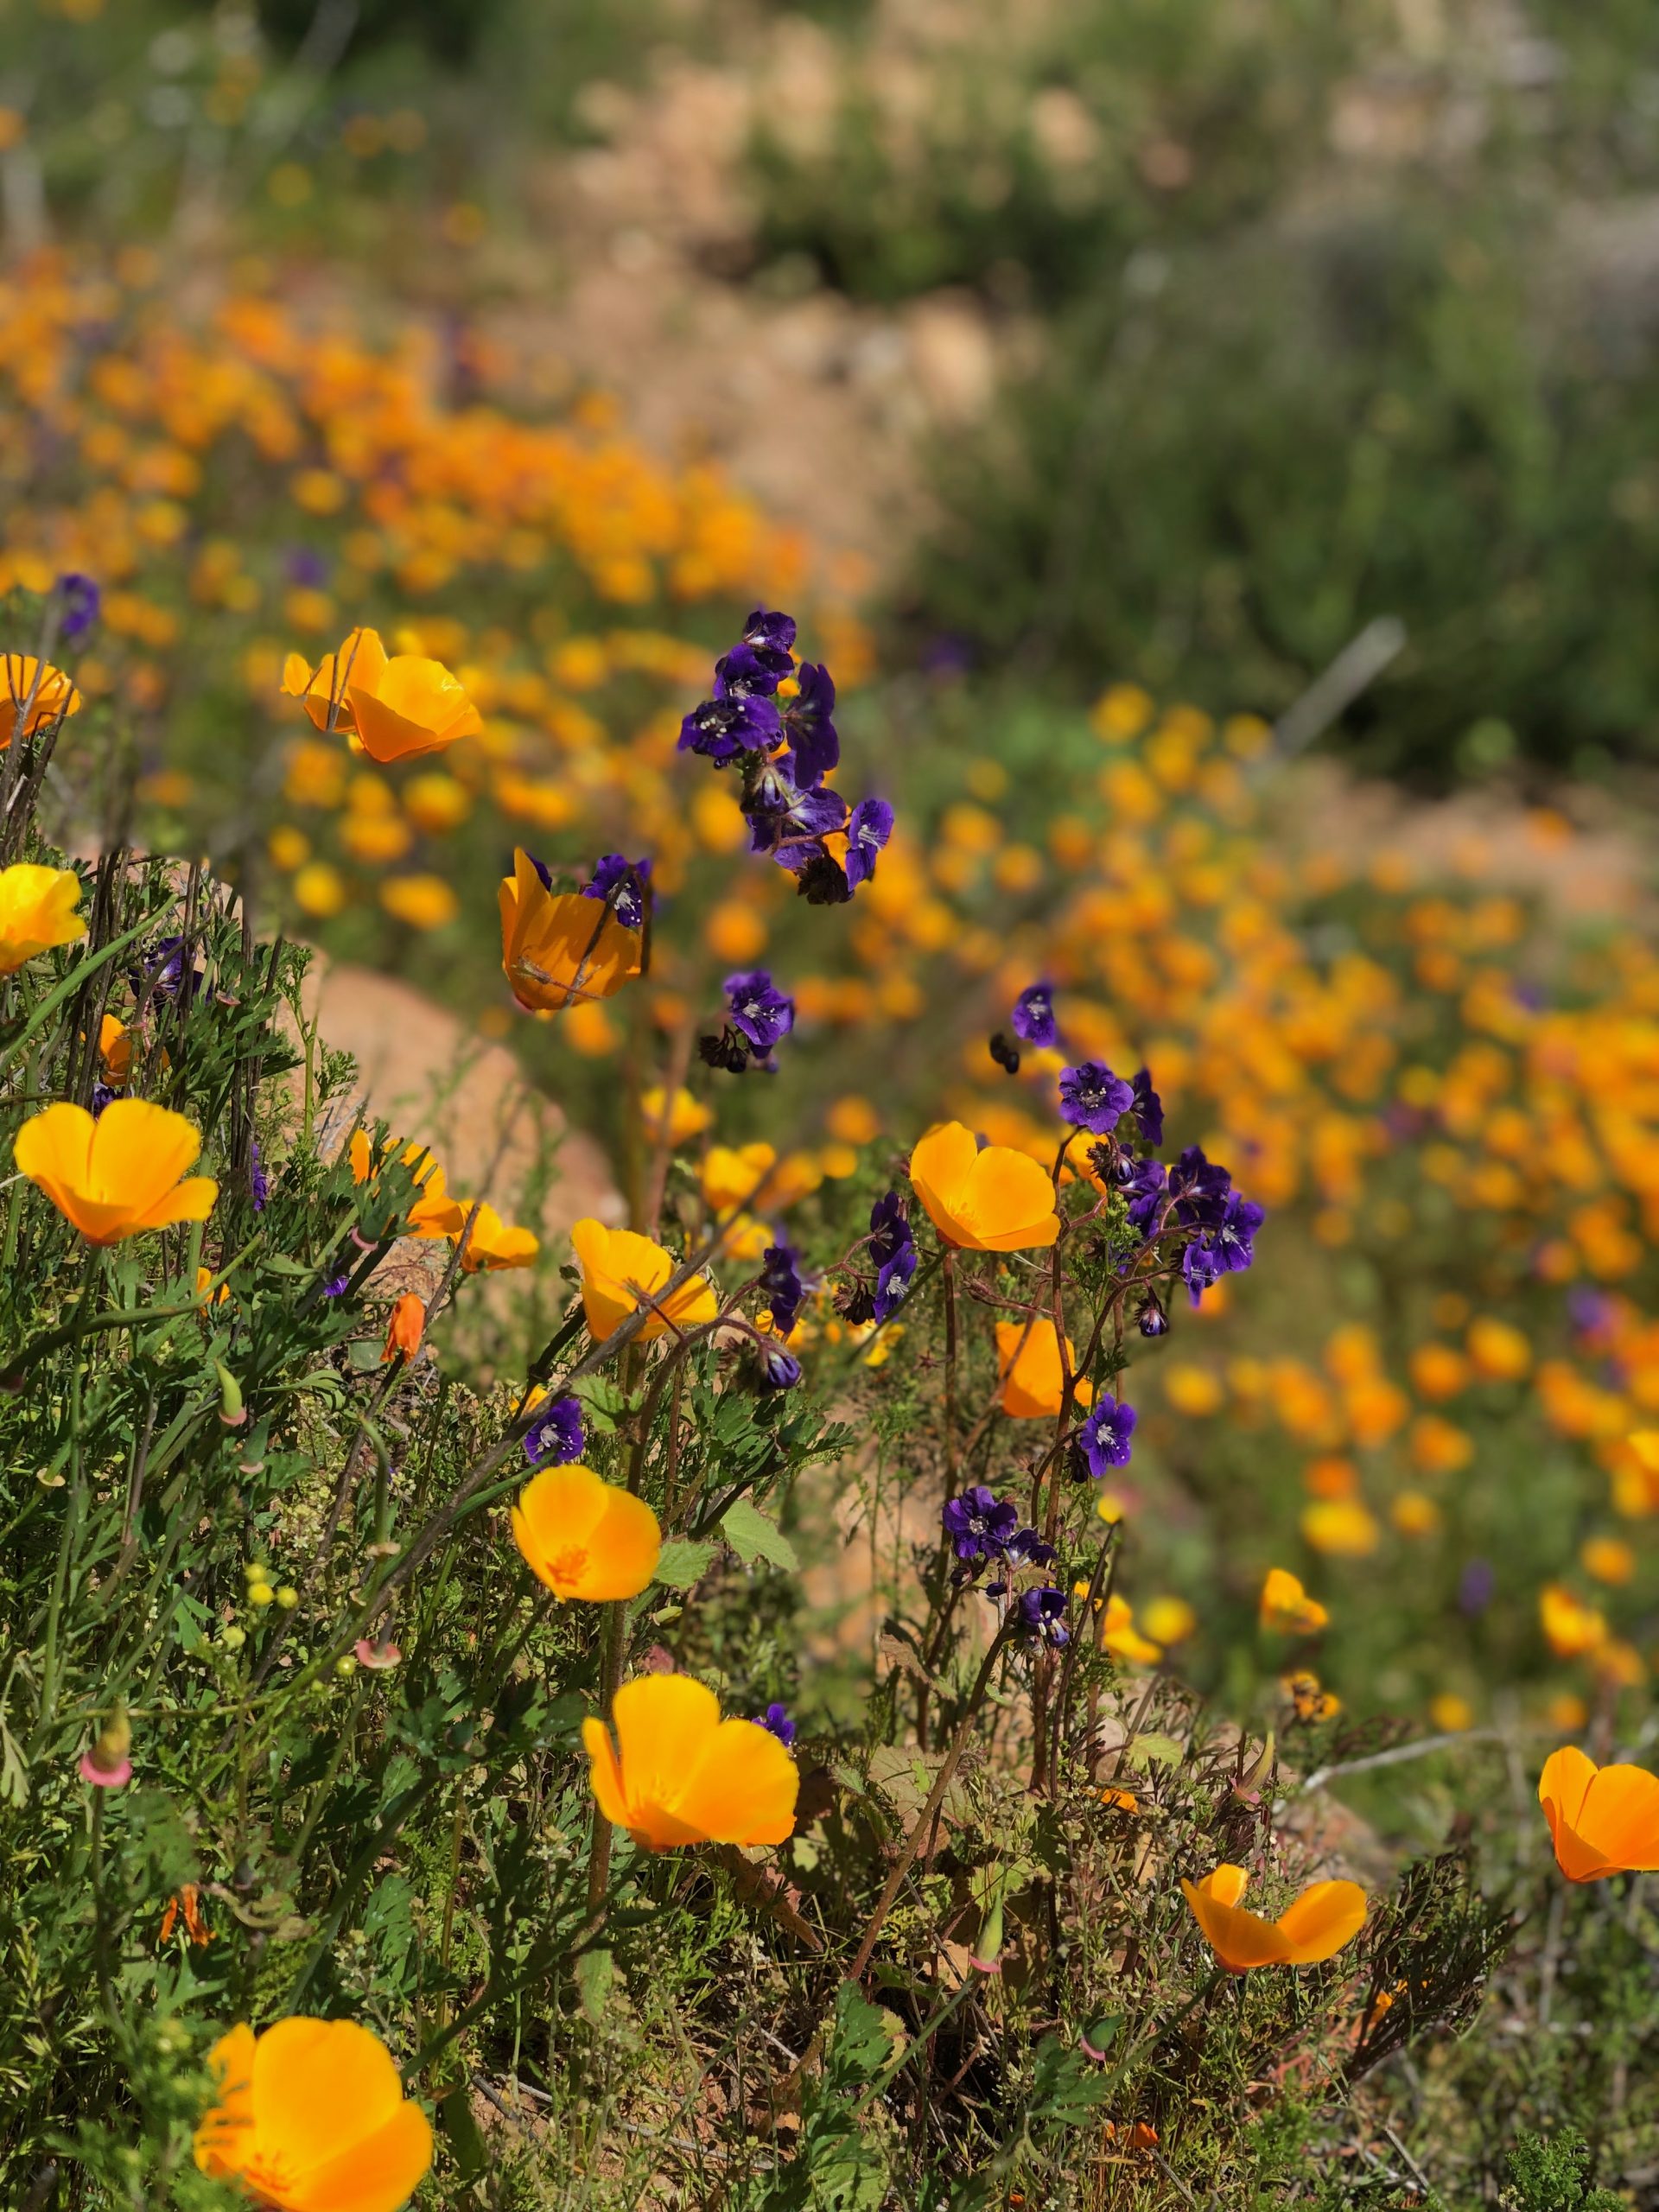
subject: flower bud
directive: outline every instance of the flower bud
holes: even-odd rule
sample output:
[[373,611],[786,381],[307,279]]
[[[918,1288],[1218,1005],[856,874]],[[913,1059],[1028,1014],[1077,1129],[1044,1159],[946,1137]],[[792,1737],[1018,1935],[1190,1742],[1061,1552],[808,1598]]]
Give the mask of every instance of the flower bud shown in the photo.
[[131,1779],[132,1770],[130,1756],[131,1732],[124,1704],[118,1702],[93,1743],[79,1762],[81,1778],[98,1788],[119,1788]]
[[215,1367],[219,1383],[220,1397],[219,1419],[228,1427],[236,1427],[245,1424],[247,1415],[239,1383],[222,1363],[215,1362]]

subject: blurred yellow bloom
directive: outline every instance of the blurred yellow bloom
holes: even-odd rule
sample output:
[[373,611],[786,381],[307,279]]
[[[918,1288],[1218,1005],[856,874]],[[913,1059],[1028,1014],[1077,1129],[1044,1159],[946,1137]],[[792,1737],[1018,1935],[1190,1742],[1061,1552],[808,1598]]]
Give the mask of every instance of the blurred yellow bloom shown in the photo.
[[1608,1536],[1593,1536],[1585,1541],[1580,1553],[1581,1565],[1592,1579],[1613,1586],[1624,1586],[1635,1578],[1637,1558],[1632,1546],[1620,1539]]
[[575,1002],[606,1000],[641,971],[642,933],[622,926],[606,901],[575,892],[554,894],[531,857],[521,849],[515,849],[513,876],[502,880],[499,897],[503,948],[502,967],[518,1004],[531,1011],[558,1012]]
[[1605,1644],[1608,1636],[1606,1619],[1599,1610],[1584,1603],[1565,1586],[1554,1583],[1545,1586],[1540,1594],[1540,1621],[1546,1639],[1556,1657],[1569,1658],[1594,1653]]
[[526,1485],[511,1515],[517,1546],[534,1573],[560,1600],[617,1601],[635,1597],[649,1585],[655,1573],[662,1545],[657,1515],[644,1500],[606,1482],[584,1465],[573,1464],[543,1469]]
[[454,920],[460,912],[460,901],[448,882],[436,874],[423,874],[391,878],[380,887],[380,903],[386,912],[418,931],[428,931],[442,927]]
[[1465,1341],[1470,1360],[1477,1374],[1486,1380],[1513,1381],[1522,1379],[1531,1370],[1533,1351],[1527,1338],[1518,1328],[1494,1316],[1482,1315],[1471,1323]]
[[1434,1728],[1442,1733],[1460,1733],[1472,1726],[1475,1716],[1473,1709],[1466,1699],[1454,1693],[1442,1692],[1431,1698],[1429,1707],[1429,1718]]
[[[76,941],[88,934],[88,922],[78,910],[82,890],[81,880],[76,871],[18,862],[0,871],[0,974],[12,974],[41,952]],[[3,721],[3,702],[0,702],[0,721]]]
[[1402,1535],[1415,1538],[1426,1537],[1439,1532],[1442,1520],[1440,1510],[1434,1501],[1420,1491],[1408,1491],[1397,1494],[1390,1508],[1390,1518],[1395,1527]]
[[1104,1605],[1098,1637],[1102,1649],[1128,1664],[1154,1665],[1165,1656],[1161,1646],[1137,1631],[1134,1623],[1133,1608],[1125,1599],[1115,1593]]
[[1315,1634],[1327,1626],[1330,1616],[1326,1608],[1307,1595],[1299,1578],[1287,1570],[1275,1567],[1268,1571],[1259,1599],[1259,1617],[1262,1626],[1274,1632],[1296,1636]]
[[1367,1507],[1358,1499],[1314,1500],[1303,1509],[1300,1518],[1301,1532],[1312,1548],[1324,1554],[1347,1557],[1366,1557],[1377,1548],[1381,1534],[1377,1521]]
[[765,1204],[776,1202],[772,1175],[779,1157],[773,1147],[763,1141],[734,1147],[717,1145],[710,1147],[702,1168],[701,1184],[704,1203],[718,1214],[746,1205],[760,1192]]
[[44,1192],[61,1214],[93,1245],[111,1245],[149,1230],[206,1219],[218,1195],[218,1183],[211,1178],[186,1176],[200,1152],[200,1135],[185,1117],[147,1101],[118,1098],[96,1118],[78,1105],[56,1103],[23,1123],[15,1141],[14,1155],[18,1170]]
[[621,1685],[613,1700],[611,1729],[597,1718],[583,1721],[583,1742],[591,1763],[591,1785],[603,1818],[625,1826],[637,1844],[653,1851],[713,1840],[749,1847],[782,1843],[793,1831],[799,1777],[794,1761],[778,1738],[753,1720],[721,1718],[714,1692],[684,1675],[648,1675]]
[[676,1148],[711,1127],[715,1116],[710,1108],[696,1100],[684,1085],[676,1090],[664,1114],[665,1095],[663,1085],[648,1087],[640,1097],[641,1113],[646,1134],[653,1140]]
[[1198,1624],[1196,1610],[1185,1599],[1176,1596],[1161,1596],[1152,1599],[1141,1610],[1141,1623],[1147,1635],[1156,1643],[1167,1646],[1185,1642],[1195,1633]]
[[1209,1370],[1189,1363],[1171,1363],[1163,1378],[1165,1395],[1175,1410],[1191,1418],[1204,1418],[1218,1412],[1225,1402],[1226,1392],[1222,1378]]
[[651,1300],[653,1308],[639,1332],[640,1341],[649,1340],[671,1328],[686,1329],[713,1320],[719,1308],[714,1290],[702,1275],[693,1275],[666,1296],[658,1296],[675,1272],[676,1263],[668,1250],[633,1231],[609,1229],[596,1218],[579,1220],[569,1232],[582,1272],[582,1295],[589,1330],[596,1341],[604,1341],[643,1301]]

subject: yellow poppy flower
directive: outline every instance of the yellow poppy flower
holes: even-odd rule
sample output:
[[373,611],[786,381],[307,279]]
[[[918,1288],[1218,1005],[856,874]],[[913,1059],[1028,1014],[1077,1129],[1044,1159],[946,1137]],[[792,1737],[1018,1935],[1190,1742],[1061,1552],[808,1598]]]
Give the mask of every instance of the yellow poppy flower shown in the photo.
[[580,1463],[543,1469],[527,1484],[511,1515],[517,1547],[533,1573],[559,1599],[613,1600],[635,1597],[651,1583],[661,1550],[661,1531],[656,1515],[645,1500],[607,1482]]
[[513,876],[503,880],[498,891],[503,945],[502,966],[517,1001],[529,1012],[556,1013],[574,1003],[606,1000],[641,971],[642,933],[622,926],[607,903],[576,892],[554,894],[526,851],[515,849]]
[[[995,1325],[999,1365],[999,1403],[1003,1413],[1015,1419],[1054,1418],[1059,1414],[1064,1398],[1064,1373],[1076,1371],[1076,1351],[1070,1338],[1065,1339],[1064,1371],[1060,1357],[1058,1336],[1053,1321],[1045,1318],[1030,1321],[1001,1321]],[[1074,1402],[1080,1407],[1092,1402],[1092,1387],[1085,1381],[1077,1381],[1074,1389]]]
[[1618,1872],[1659,1869],[1659,1777],[1630,1764],[1599,1766],[1577,1747],[1566,1746],[1553,1753],[1545,1764],[1539,1784],[1539,1798],[1549,1827],[1559,1867],[1570,1882],[1588,1883]]
[[[671,1254],[649,1239],[628,1230],[612,1230],[595,1218],[588,1217],[574,1224],[570,1234],[582,1273],[582,1294],[588,1327],[596,1341],[604,1341],[647,1296],[659,1293],[676,1269]],[[639,1332],[641,1341],[659,1336],[671,1327],[688,1328],[713,1319],[718,1309],[714,1290],[702,1275],[694,1275],[658,1304]]]
[[1135,1627],[1132,1605],[1120,1595],[1115,1594],[1107,1601],[1103,1616],[1100,1639],[1102,1647],[1113,1656],[1130,1664],[1155,1665],[1165,1656],[1162,1647],[1140,1633]]
[[703,1199],[713,1211],[722,1214],[748,1204],[763,1187],[766,1204],[775,1203],[772,1173],[779,1159],[774,1147],[762,1141],[737,1147],[718,1145],[711,1147],[703,1163],[701,1179]]
[[133,1050],[132,1039],[124,1025],[114,1015],[105,1013],[101,1019],[99,1047],[107,1081],[113,1086],[124,1084],[130,1077]]
[[1183,1879],[1182,1889],[1192,1914],[1224,1968],[1235,1974],[1268,1964],[1302,1965],[1326,1961],[1351,1941],[1363,1925],[1368,1904],[1365,1892],[1351,1881],[1324,1881],[1309,1885],[1275,1921],[1268,1921],[1238,1904],[1249,1879],[1245,1868],[1224,1863],[1196,1885]]
[[[88,922],[77,910],[82,892],[81,880],[75,872],[21,862],[0,870],[0,974],[11,974],[43,951],[79,940],[87,934]],[[0,700],[0,726],[3,726],[4,702]]]
[[697,1101],[688,1089],[680,1085],[668,1100],[663,1085],[648,1087],[641,1096],[640,1109],[645,1133],[652,1141],[676,1147],[710,1128],[715,1118],[711,1108]]
[[327,729],[331,713],[355,749],[383,765],[431,753],[482,730],[481,717],[457,678],[438,661],[413,653],[388,657],[378,632],[370,628],[352,631],[337,654],[327,656],[314,674],[299,656],[290,656],[284,668],[283,690],[303,701],[307,713],[319,728]]
[[963,1123],[950,1121],[931,1130],[913,1147],[909,1166],[910,1180],[931,1219],[948,1243],[965,1249],[1003,1251],[1047,1248],[1054,1243],[1059,1230],[1052,1183],[1042,1166],[1027,1155],[997,1145],[979,1149],[972,1132]]
[[111,1103],[97,1119],[79,1105],[56,1103],[24,1123],[15,1140],[14,1156],[18,1170],[44,1192],[64,1217],[93,1245],[111,1245],[147,1230],[206,1219],[219,1193],[213,1178],[186,1176],[201,1150],[200,1135],[185,1117],[149,1102],[121,1098]]
[[1300,1636],[1315,1633],[1326,1626],[1330,1618],[1327,1609],[1307,1595],[1299,1578],[1287,1570],[1275,1567],[1268,1570],[1259,1600],[1259,1618],[1262,1627],[1278,1633]]
[[[499,1271],[531,1266],[539,1252],[539,1238],[524,1228],[505,1224],[495,1209],[486,1203],[478,1207],[461,1262],[464,1272]],[[465,1201],[456,1201],[460,1218],[454,1229],[444,1231],[458,1243],[473,1210]]]
[[1555,1657],[1570,1658],[1595,1653],[1608,1643],[1608,1623],[1600,1610],[1584,1602],[1564,1586],[1551,1583],[1540,1592],[1540,1619],[1545,1638]]
[[49,663],[43,665],[33,656],[10,652],[0,656],[0,752],[10,745],[17,731],[19,715],[27,707],[21,734],[26,739],[60,717],[78,714],[82,705],[81,693],[67,675]]
[[245,2024],[234,2027],[212,2048],[208,2061],[219,2081],[218,2100],[195,2132],[194,2149],[197,2168],[212,2178],[239,2184],[256,2202],[284,2212],[399,2212],[429,2171],[432,2161],[432,2129],[420,2105],[404,2098],[398,2068],[374,2033],[350,2021],[295,2017],[283,2019],[258,2036]]
[[778,1738],[753,1720],[721,1718],[714,1692],[689,1676],[649,1675],[621,1685],[613,1700],[613,1734],[600,1719],[589,1718],[583,1723],[583,1741],[591,1762],[591,1784],[602,1816],[626,1827],[637,1844],[656,1851],[711,1840],[753,1847],[781,1843],[792,1833],[799,1781],[795,1763]]

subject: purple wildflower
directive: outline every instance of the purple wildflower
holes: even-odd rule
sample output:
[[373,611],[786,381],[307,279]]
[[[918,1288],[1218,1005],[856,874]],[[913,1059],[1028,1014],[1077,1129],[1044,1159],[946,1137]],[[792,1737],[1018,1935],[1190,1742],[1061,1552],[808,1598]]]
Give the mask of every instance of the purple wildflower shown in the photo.
[[1068,1602],[1065,1592],[1052,1586],[1039,1586],[1022,1592],[1017,1602],[1018,1629],[1021,1634],[1035,1641],[1045,1643],[1056,1649],[1062,1649],[1071,1640],[1063,1618]]
[[1131,1440],[1137,1418],[1135,1408],[1103,1392],[1096,1402],[1080,1432],[1078,1442],[1090,1477],[1097,1480],[1103,1478],[1110,1468],[1126,1466],[1131,1459]]
[[1188,1244],[1182,1256],[1182,1271],[1194,1306],[1198,1303],[1203,1292],[1225,1274],[1249,1268],[1253,1261],[1253,1239],[1265,1220],[1265,1211],[1235,1191],[1229,1191],[1216,1219],[1205,1226],[1202,1234]]
[[790,1717],[785,1706],[780,1701],[773,1701],[768,1705],[765,1714],[758,1724],[777,1738],[785,1749],[792,1748],[798,1733],[798,1726]]
[[768,1299],[768,1309],[774,1329],[781,1338],[790,1335],[807,1294],[807,1286],[799,1274],[799,1255],[785,1243],[769,1247],[764,1255],[760,1282]]
[[569,1465],[580,1459],[586,1442],[581,1403],[574,1395],[564,1395],[538,1407],[536,1420],[524,1437],[525,1455],[531,1466]]
[[1164,1111],[1160,1097],[1153,1086],[1149,1070],[1142,1066],[1131,1080],[1132,1111],[1145,1141],[1154,1147],[1162,1146],[1164,1134]]
[[607,901],[619,923],[633,931],[642,927],[645,918],[646,898],[652,874],[652,861],[645,857],[629,862],[620,853],[604,855],[596,863],[591,881],[583,887],[582,896]]
[[797,625],[793,618],[784,613],[757,608],[746,620],[741,641],[757,660],[780,679],[789,675],[792,665],[791,650],[797,636]]
[[782,1345],[772,1344],[760,1348],[759,1361],[758,1387],[764,1392],[779,1392],[794,1388],[802,1379],[802,1370],[799,1361]]
[[768,1058],[778,1043],[792,1031],[796,1011],[794,1000],[775,988],[770,972],[757,970],[728,976],[724,985],[733,1027],[747,1040],[753,1058],[763,1062]]
[[1135,1101],[1131,1086],[1099,1061],[1087,1061],[1062,1071],[1060,1078],[1060,1112],[1064,1119],[1099,1136],[1110,1133]]
[[1016,1037],[1023,1043],[1040,1049],[1053,1046],[1058,1037],[1053,1002],[1053,985],[1046,979],[1029,985],[1017,996],[1010,1022]]
[[346,1270],[329,1279],[323,1284],[322,1295],[325,1299],[334,1299],[345,1294],[350,1285],[350,1273]]
[[103,1082],[95,1082],[91,1095],[90,1109],[94,1118],[98,1118],[118,1095],[113,1088]]
[[769,698],[777,691],[779,673],[747,644],[741,643],[715,663],[714,694],[716,700]]
[[251,1140],[250,1147],[249,1172],[249,1185],[252,1208],[256,1213],[262,1212],[268,1203],[270,1188],[269,1177],[262,1164],[257,1140]]
[[807,663],[799,668],[799,696],[784,705],[781,719],[791,749],[790,758],[792,780],[804,791],[817,786],[840,760],[839,738],[831,717],[836,702],[836,687],[825,666]]
[[1458,1600],[1459,1609],[1465,1616],[1472,1618],[1481,1613],[1491,1602],[1496,1589],[1496,1574],[1490,1562],[1483,1558],[1474,1558],[1467,1563],[1460,1577]]
[[890,804],[876,796],[862,799],[853,810],[847,828],[848,846],[844,869],[849,889],[855,890],[874,875],[877,855],[889,841],[894,824],[894,811]]
[[960,1497],[948,1501],[942,1510],[942,1526],[959,1560],[971,1562],[1005,1557],[1007,1546],[1016,1532],[1019,1516],[1015,1505],[1001,1501],[985,1485],[972,1485]]
[[1166,1312],[1154,1294],[1148,1292],[1138,1318],[1139,1332],[1144,1338],[1155,1339],[1166,1334],[1170,1325]]
[[67,572],[57,578],[56,588],[61,604],[60,634],[65,642],[73,642],[86,634],[98,622],[102,598],[99,587],[92,578],[79,572]]
[[753,696],[707,700],[683,717],[677,749],[696,753],[721,765],[746,751],[766,751],[778,742],[782,730],[777,709],[770,699]]
[[878,1269],[872,1317],[878,1324],[886,1323],[906,1296],[918,1264],[914,1237],[897,1191],[891,1191],[872,1206],[870,1252]]

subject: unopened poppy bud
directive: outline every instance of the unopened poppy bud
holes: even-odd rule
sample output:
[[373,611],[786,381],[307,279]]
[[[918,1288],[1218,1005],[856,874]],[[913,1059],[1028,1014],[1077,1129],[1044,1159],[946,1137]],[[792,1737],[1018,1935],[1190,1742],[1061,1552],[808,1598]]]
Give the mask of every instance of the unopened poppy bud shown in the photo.
[[382,1364],[400,1357],[406,1361],[413,1359],[420,1349],[424,1328],[427,1309],[422,1300],[413,1293],[404,1293],[396,1301],[391,1308],[385,1345],[382,1356]]
[[224,1425],[232,1427],[242,1426],[247,1417],[239,1382],[222,1363],[215,1362],[215,1366],[220,1389],[219,1419]]
[[123,1786],[131,1779],[132,1770],[130,1757],[132,1733],[124,1705],[118,1703],[93,1743],[79,1761],[79,1771],[83,1779],[96,1787],[115,1788]]

